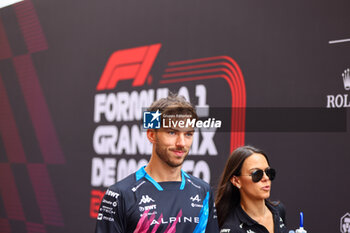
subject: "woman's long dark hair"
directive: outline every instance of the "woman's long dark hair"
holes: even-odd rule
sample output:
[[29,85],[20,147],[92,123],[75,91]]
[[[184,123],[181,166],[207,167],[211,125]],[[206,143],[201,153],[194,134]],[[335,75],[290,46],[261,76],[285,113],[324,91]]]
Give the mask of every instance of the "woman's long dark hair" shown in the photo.
[[243,146],[234,150],[229,157],[227,161],[223,172],[221,176],[220,181],[217,192],[215,203],[217,211],[218,221],[219,227],[221,227],[225,221],[228,215],[240,202],[240,194],[239,189],[232,184],[230,180],[233,176],[239,176],[241,172],[242,165],[246,158],[255,153],[258,153],[264,155],[268,163],[269,163],[267,156],[263,151],[254,147],[250,146]]

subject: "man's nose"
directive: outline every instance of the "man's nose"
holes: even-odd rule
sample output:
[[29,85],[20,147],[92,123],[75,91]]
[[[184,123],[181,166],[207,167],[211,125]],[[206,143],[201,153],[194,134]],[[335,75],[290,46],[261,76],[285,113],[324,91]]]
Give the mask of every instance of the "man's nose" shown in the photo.
[[185,140],[184,135],[183,133],[179,133],[176,141],[176,146],[180,147],[184,147],[185,145]]

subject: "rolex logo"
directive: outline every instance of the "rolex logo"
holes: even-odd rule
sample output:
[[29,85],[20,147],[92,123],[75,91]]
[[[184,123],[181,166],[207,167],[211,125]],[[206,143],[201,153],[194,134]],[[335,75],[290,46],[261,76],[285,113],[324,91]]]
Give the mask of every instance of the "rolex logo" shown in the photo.
[[350,69],[346,69],[346,71],[345,69],[342,75],[344,84],[345,91],[346,90],[350,90]]
[[[350,108],[350,105],[349,94],[338,94],[334,95],[327,95],[327,108]],[[342,74],[344,86],[344,89],[348,91],[350,90],[350,68],[346,68]]]

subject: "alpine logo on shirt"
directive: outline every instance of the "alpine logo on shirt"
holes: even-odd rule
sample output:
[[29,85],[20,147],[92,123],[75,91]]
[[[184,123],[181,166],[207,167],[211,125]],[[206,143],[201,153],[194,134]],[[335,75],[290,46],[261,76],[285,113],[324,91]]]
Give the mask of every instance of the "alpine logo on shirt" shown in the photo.
[[198,193],[195,197],[191,197],[191,199],[190,197],[191,201],[195,202],[194,201],[200,202],[201,200],[199,197]]

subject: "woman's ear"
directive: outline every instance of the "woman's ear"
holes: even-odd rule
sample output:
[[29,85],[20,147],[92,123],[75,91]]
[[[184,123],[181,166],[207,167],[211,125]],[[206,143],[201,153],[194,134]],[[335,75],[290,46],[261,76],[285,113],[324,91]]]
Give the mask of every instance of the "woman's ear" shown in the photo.
[[147,129],[147,137],[149,141],[153,144],[156,140],[155,139],[156,136],[155,135],[156,133],[154,129]]
[[233,185],[239,189],[241,188],[240,180],[239,177],[235,176],[233,176],[230,180]]

